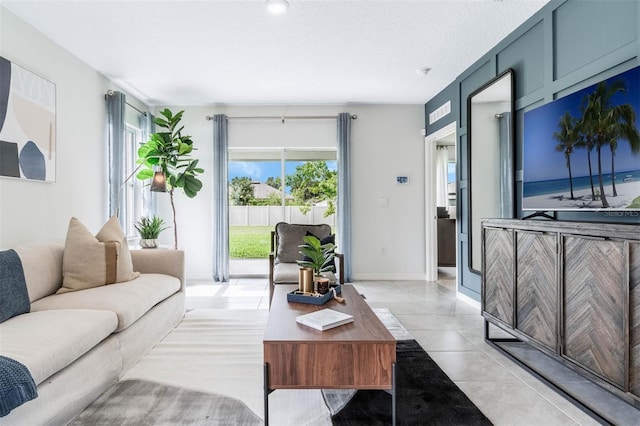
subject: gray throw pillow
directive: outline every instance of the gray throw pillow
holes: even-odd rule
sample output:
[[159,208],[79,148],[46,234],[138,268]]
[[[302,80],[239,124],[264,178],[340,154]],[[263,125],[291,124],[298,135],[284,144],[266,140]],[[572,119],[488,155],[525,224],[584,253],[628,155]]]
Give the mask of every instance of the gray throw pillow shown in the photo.
[[283,222],[276,224],[276,231],[278,238],[278,242],[275,263],[294,263],[298,260],[302,260],[302,255],[298,246],[304,243],[303,237],[309,232],[321,239],[331,235],[331,227],[325,224],[317,225],[312,225],[290,224]]
[[4,251],[0,251],[0,323],[14,316],[30,312],[30,303],[21,260],[18,255],[14,250],[8,250]]

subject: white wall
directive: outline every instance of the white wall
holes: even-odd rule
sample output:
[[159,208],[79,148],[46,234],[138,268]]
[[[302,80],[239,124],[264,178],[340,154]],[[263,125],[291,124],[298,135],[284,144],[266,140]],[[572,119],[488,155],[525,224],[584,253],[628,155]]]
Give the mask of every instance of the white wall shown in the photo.
[[[421,134],[424,122],[422,105],[335,105],[330,106],[255,106],[169,107],[172,111],[185,110],[183,122],[186,132],[193,137],[201,167],[205,169],[203,190],[192,200],[178,193],[176,205],[180,247],[186,250],[187,274],[192,278],[210,278],[212,273],[212,156],[213,122],[205,120],[206,116],[223,113],[229,116],[258,116],[335,115],[341,111],[359,115],[352,123],[352,137],[353,279],[423,279],[425,274],[424,179],[424,140]],[[293,146],[300,141],[307,147],[335,145],[336,121],[286,121],[284,125],[278,120],[272,121],[255,120],[250,122],[229,120],[229,146],[250,146],[273,147]],[[164,195],[160,194],[159,203],[160,214],[167,220],[171,217],[168,200],[163,200]],[[410,178],[409,185],[398,185],[395,178],[400,175]],[[378,207],[380,198],[388,198],[388,207]],[[171,244],[171,235],[164,233],[162,243]]]
[[[5,9],[0,6],[0,55],[13,62],[56,84],[57,108],[57,159],[55,184],[5,178],[0,178],[0,248],[9,248],[21,243],[37,240],[64,240],[70,218],[75,215],[92,231],[97,232],[107,218],[106,190],[107,186],[105,127],[105,106],[104,95],[108,89],[119,89],[103,76],[95,71]],[[140,104],[135,99],[128,97],[128,102]]]
[[[352,121],[353,279],[419,279],[424,277],[424,143],[421,134],[424,122],[422,105],[332,105],[328,106],[232,106],[173,108],[185,109],[184,126],[195,140],[202,166],[207,172],[204,176],[205,187],[195,199],[189,199],[180,193],[176,194],[179,244],[186,252],[188,278],[210,278],[212,274],[212,190],[211,179],[213,123],[204,117],[222,112],[229,116],[300,115],[335,115],[340,112],[356,113],[359,119]],[[51,184],[0,178],[0,248],[9,248],[21,243],[36,240],[64,240],[70,216],[76,216],[95,233],[107,218],[107,184],[104,93],[109,89],[121,89],[0,6],[0,55],[57,84],[57,181]],[[230,122],[230,145],[287,147],[299,145],[309,147],[326,146],[334,143],[336,133],[335,121],[287,121],[284,126],[278,121]],[[160,215],[168,221],[171,217],[169,202],[164,194],[158,194]],[[395,179],[397,175],[410,176],[410,185],[396,185]],[[172,245],[172,232],[164,232],[162,243]],[[126,100],[141,109],[146,107],[129,95]],[[378,207],[379,198],[388,198],[388,207]]]

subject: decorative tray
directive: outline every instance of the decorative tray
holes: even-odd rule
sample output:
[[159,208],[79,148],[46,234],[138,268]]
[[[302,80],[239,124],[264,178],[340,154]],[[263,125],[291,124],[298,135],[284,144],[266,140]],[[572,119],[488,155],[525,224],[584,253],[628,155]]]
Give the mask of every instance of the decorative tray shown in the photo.
[[334,297],[332,289],[335,289],[337,295],[341,294],[341,287],[342,286],[338,285],[334,287],[330,287],[329,292],[323,295],[315,296],[309,295],[309,293],[305,294],[301,294],[298,289],[287,294],[287,302],[293,302],[302,303],[318,305],[323,305]]

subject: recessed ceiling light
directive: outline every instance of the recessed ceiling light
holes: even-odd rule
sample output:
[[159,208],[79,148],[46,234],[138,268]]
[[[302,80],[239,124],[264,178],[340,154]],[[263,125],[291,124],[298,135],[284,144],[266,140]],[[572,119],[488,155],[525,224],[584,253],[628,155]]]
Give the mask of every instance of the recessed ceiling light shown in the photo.
[[416,74],[419,76],[426,76],[431,70],[431,68],[429,67],[423,67],[416,70]]
[[288,1],[284,0],[267,0],[265,4],[266,7],[269,12],[275,15],[279,15],[285,13],[289,5]]

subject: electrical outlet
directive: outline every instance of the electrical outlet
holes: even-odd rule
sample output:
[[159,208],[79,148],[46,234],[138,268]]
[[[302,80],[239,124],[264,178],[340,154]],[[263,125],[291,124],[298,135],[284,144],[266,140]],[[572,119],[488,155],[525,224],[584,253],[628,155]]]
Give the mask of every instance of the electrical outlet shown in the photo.
[[380,255],[384,255],[386,254],[386,250],[385,247],[381,247],[380,250]]

